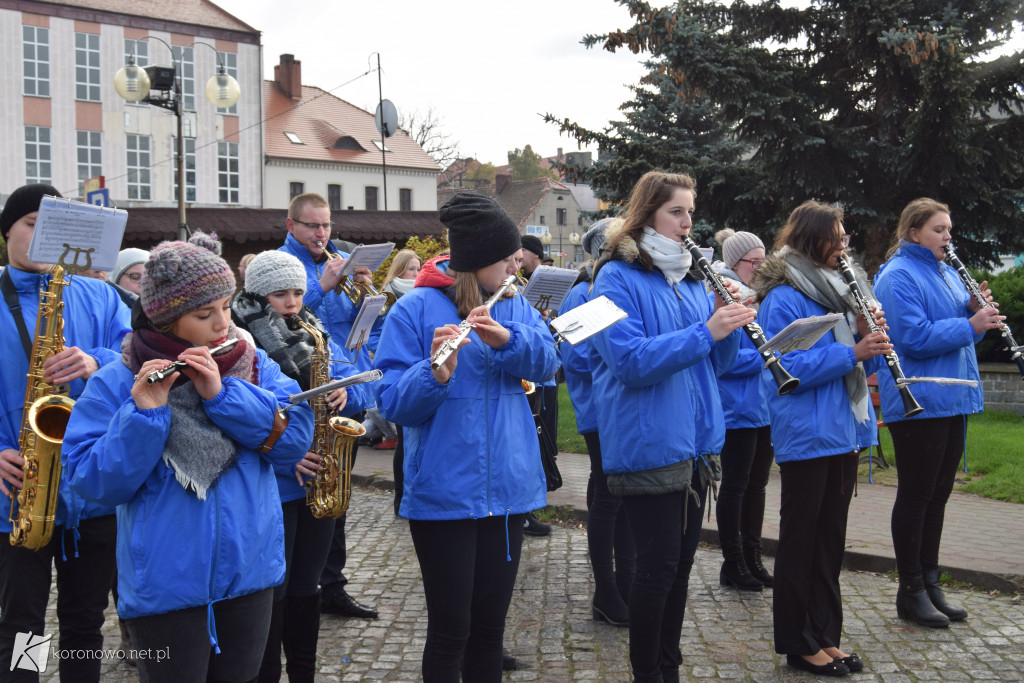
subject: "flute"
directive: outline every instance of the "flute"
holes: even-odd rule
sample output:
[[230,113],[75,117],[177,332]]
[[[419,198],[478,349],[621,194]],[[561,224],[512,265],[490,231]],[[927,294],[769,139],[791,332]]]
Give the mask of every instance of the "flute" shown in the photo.
[[[880,332],[884,334],[884,330],[876,323],[869,305],[861,290],[851,266],[845,255],[838,259],[837,268],[848,286],[856,301],[859,313],[865,320],[871,332]],[[898,357],[894,350],[883,355],[887,366],[895,382],[896,387],[900,394],[905,410],[904,417],[909,418],[923,412],[923,408],[919,405],[909,389],[906,379],[900,366]]]
[[[464,319],[459,325],[457,336],[444,342],[431,359],[431,369],[436,370],[443,365],[446,361],[459,347],[462,342],[468,335],[475,325]],[[484,304],[488,311],[517,281],[517,275],[513,274],[506,279],[499,288]]]
[[[178,360],[165,367],[149,374],[146,382],[150,384],[163,381],[168,377],[178,371],[188,366],[186,361]],[[227,341],[217,346],[210,349],[211,356],[230,349],[240,340],[236,338]]]
[[[980,287],[957,256],[951,243],[945,245],[946,258],[954,268],[970,294],[979,304],[980,308],[992,307],[981,291]],[[1011,354],[1011,358],[1016,364],[1020,373],[1024,379],[1024,347],[1018,345],[1014,338],[1009,326],[1003,323],[999,330],[1006,348]]]
[[[792,392],[799,386],[800,381],[792,376],[781,364],[773,351],[760,351],[767,342],[762,329],[755,321],[746,325],[742,327],[759,352],[767,368],[771,373],[778,387],[778,395],[782,396]],[[690,237],[684,237],[684,246],[690,253],[694,261],[708,280],[711,287],[726,305],[736,302],[725,285],[720,275],[713,270],[696,243]]]

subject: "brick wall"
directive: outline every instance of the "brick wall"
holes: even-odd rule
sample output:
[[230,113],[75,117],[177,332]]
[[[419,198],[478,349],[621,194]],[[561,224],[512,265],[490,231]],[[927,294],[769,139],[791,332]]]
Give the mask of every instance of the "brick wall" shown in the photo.
[[986,411],[1003,412],[1009,412],[1024,415],[1024,381],[1015,364],[981,363],[979,366],[984,394],[985,406]]

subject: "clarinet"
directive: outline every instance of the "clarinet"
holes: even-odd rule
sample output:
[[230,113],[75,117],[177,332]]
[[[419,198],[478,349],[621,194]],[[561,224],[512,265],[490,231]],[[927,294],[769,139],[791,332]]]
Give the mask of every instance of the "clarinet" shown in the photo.
[[[954,268],[968,291],[979,304],[981,308],[993,307],[986,299],[981,291],[980,287],[957,256],[951,243],[944,247],[947,259]],[[999,330],[1007,350],[1011,353],[1011,358],[1016,364],[1020,373],[1024,379],[1024,348],[1017,344],[1008,325],[1003,323]]]
[[[770,371],[778,387],[778,395],[785,395],[796,389],[799,385],[800,381],[792,376],[781,364],[773,351],[760,351],[767,342],[763,330],[755,321],[742,327],[759,352],[765,363],[765,367]],[[695,242],[687,236],[684,240],[684,246],[691,254],[694,261],[708,280],[711,287],[726,305],[736,303],[719,274],[714,271]]]
[[[435,370],[442,366],[445,362],[459,347],[461,343],[475,326],[464,319],[458,326],[458,333],[455,338],[445,341],[438,349],[431,360],[431,369]],[[484,304],[488,310],[519,280],[516,273],[506,279],[499,288]]]
[[[845,255],[838,259],[837,268],[848,286],[857,303],[858,312],[863,316],[871,332],[885,332],[875,321],[869,305],[860,288],[850,264]],[[909,418],[921,413],[924,409],[917,403],[908,386],[895,351],[891,351],[884,355],[886,363],[901,397],[905,410],[904,417]]]

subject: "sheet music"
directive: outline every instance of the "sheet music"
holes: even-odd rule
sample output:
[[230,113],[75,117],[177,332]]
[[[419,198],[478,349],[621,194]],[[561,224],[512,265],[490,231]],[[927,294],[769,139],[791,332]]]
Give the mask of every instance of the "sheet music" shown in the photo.
[[66,250],[70,248],[70,252],[65,258],[66,264],[108,271],[114,268],[122,240],[127,219],[126,210],[105,207],[47,195],[41,202],[28,256],[31,261],[48,264],[57,264]]
[[796,320],[788,324],[785,328],[768,340],[766,344],[758,350],[762,353],[769,351],[778,351],[781,355],[796,350],[807,350],[839,322],[844,320],[844,315],[837,313],[832,313],[821,316],[813,316]]
[[360,245],[353,249],[340,273],[344,276],[351,275],[358,267],[366,267],[372,272],[376,271],[396,247],[395,243],[389,242],[380,244]]
[[353,323],[351,331],[345,344],[345,349],[355,350],[364,345],[369,338],[371,328],[376,321],[386,301],[386,295],[371,295],[364,297],[360,308]]
[[547,266],[539,266],[533,273],[522,294],[533,307],[541,311],[550,310],[558,310],[570,290],[575,283],[579,274],[577,270]]
[[584,340],[626,318],[627,314],[609,299],[602,295],[563,314],[551,321],[551,325],[556,331],[560,337],[574,346]]

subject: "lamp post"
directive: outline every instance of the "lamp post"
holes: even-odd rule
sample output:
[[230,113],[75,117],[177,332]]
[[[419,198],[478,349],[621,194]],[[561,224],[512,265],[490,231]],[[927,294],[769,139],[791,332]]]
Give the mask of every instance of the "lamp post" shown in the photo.
[[582,239],[580,235],[574,230],[568,237],[570,242],[574,247],[574,260],[576,252],[575,247],[580,244]]
[[[546,227],[544,232],[540,238],[543,244],[550,245],[553,238],[550,232],[550,229]],[[550,252],[550,246],[549,248],[549,254]]]
[[[114,75],[114,86],[119,96],[129,102],[143,102],[173,111],[177,120],[177,138],[176,142],[178,189],[178,223],[179,239],[185,241],[189,238],[190,232],[187,225],[185,203],[185,159],[182,114],[182,89],[177,67],[148,66],[144,68],[135,65],[134,54],[129,57],[129,62]],[[218,64],[218,71],[206,85],[206,99],[217,108],[226,108],[233,106],[239,99],[240,89],[236,80],[226,72],[225,66],[215,48],[205,43],[193,43],[192,48],[196,45],[204,45],[216,53]],[[156,40],[166,46],[173,57],[173,49],[163,40],[154,36],[146,36],[142,40]]]

